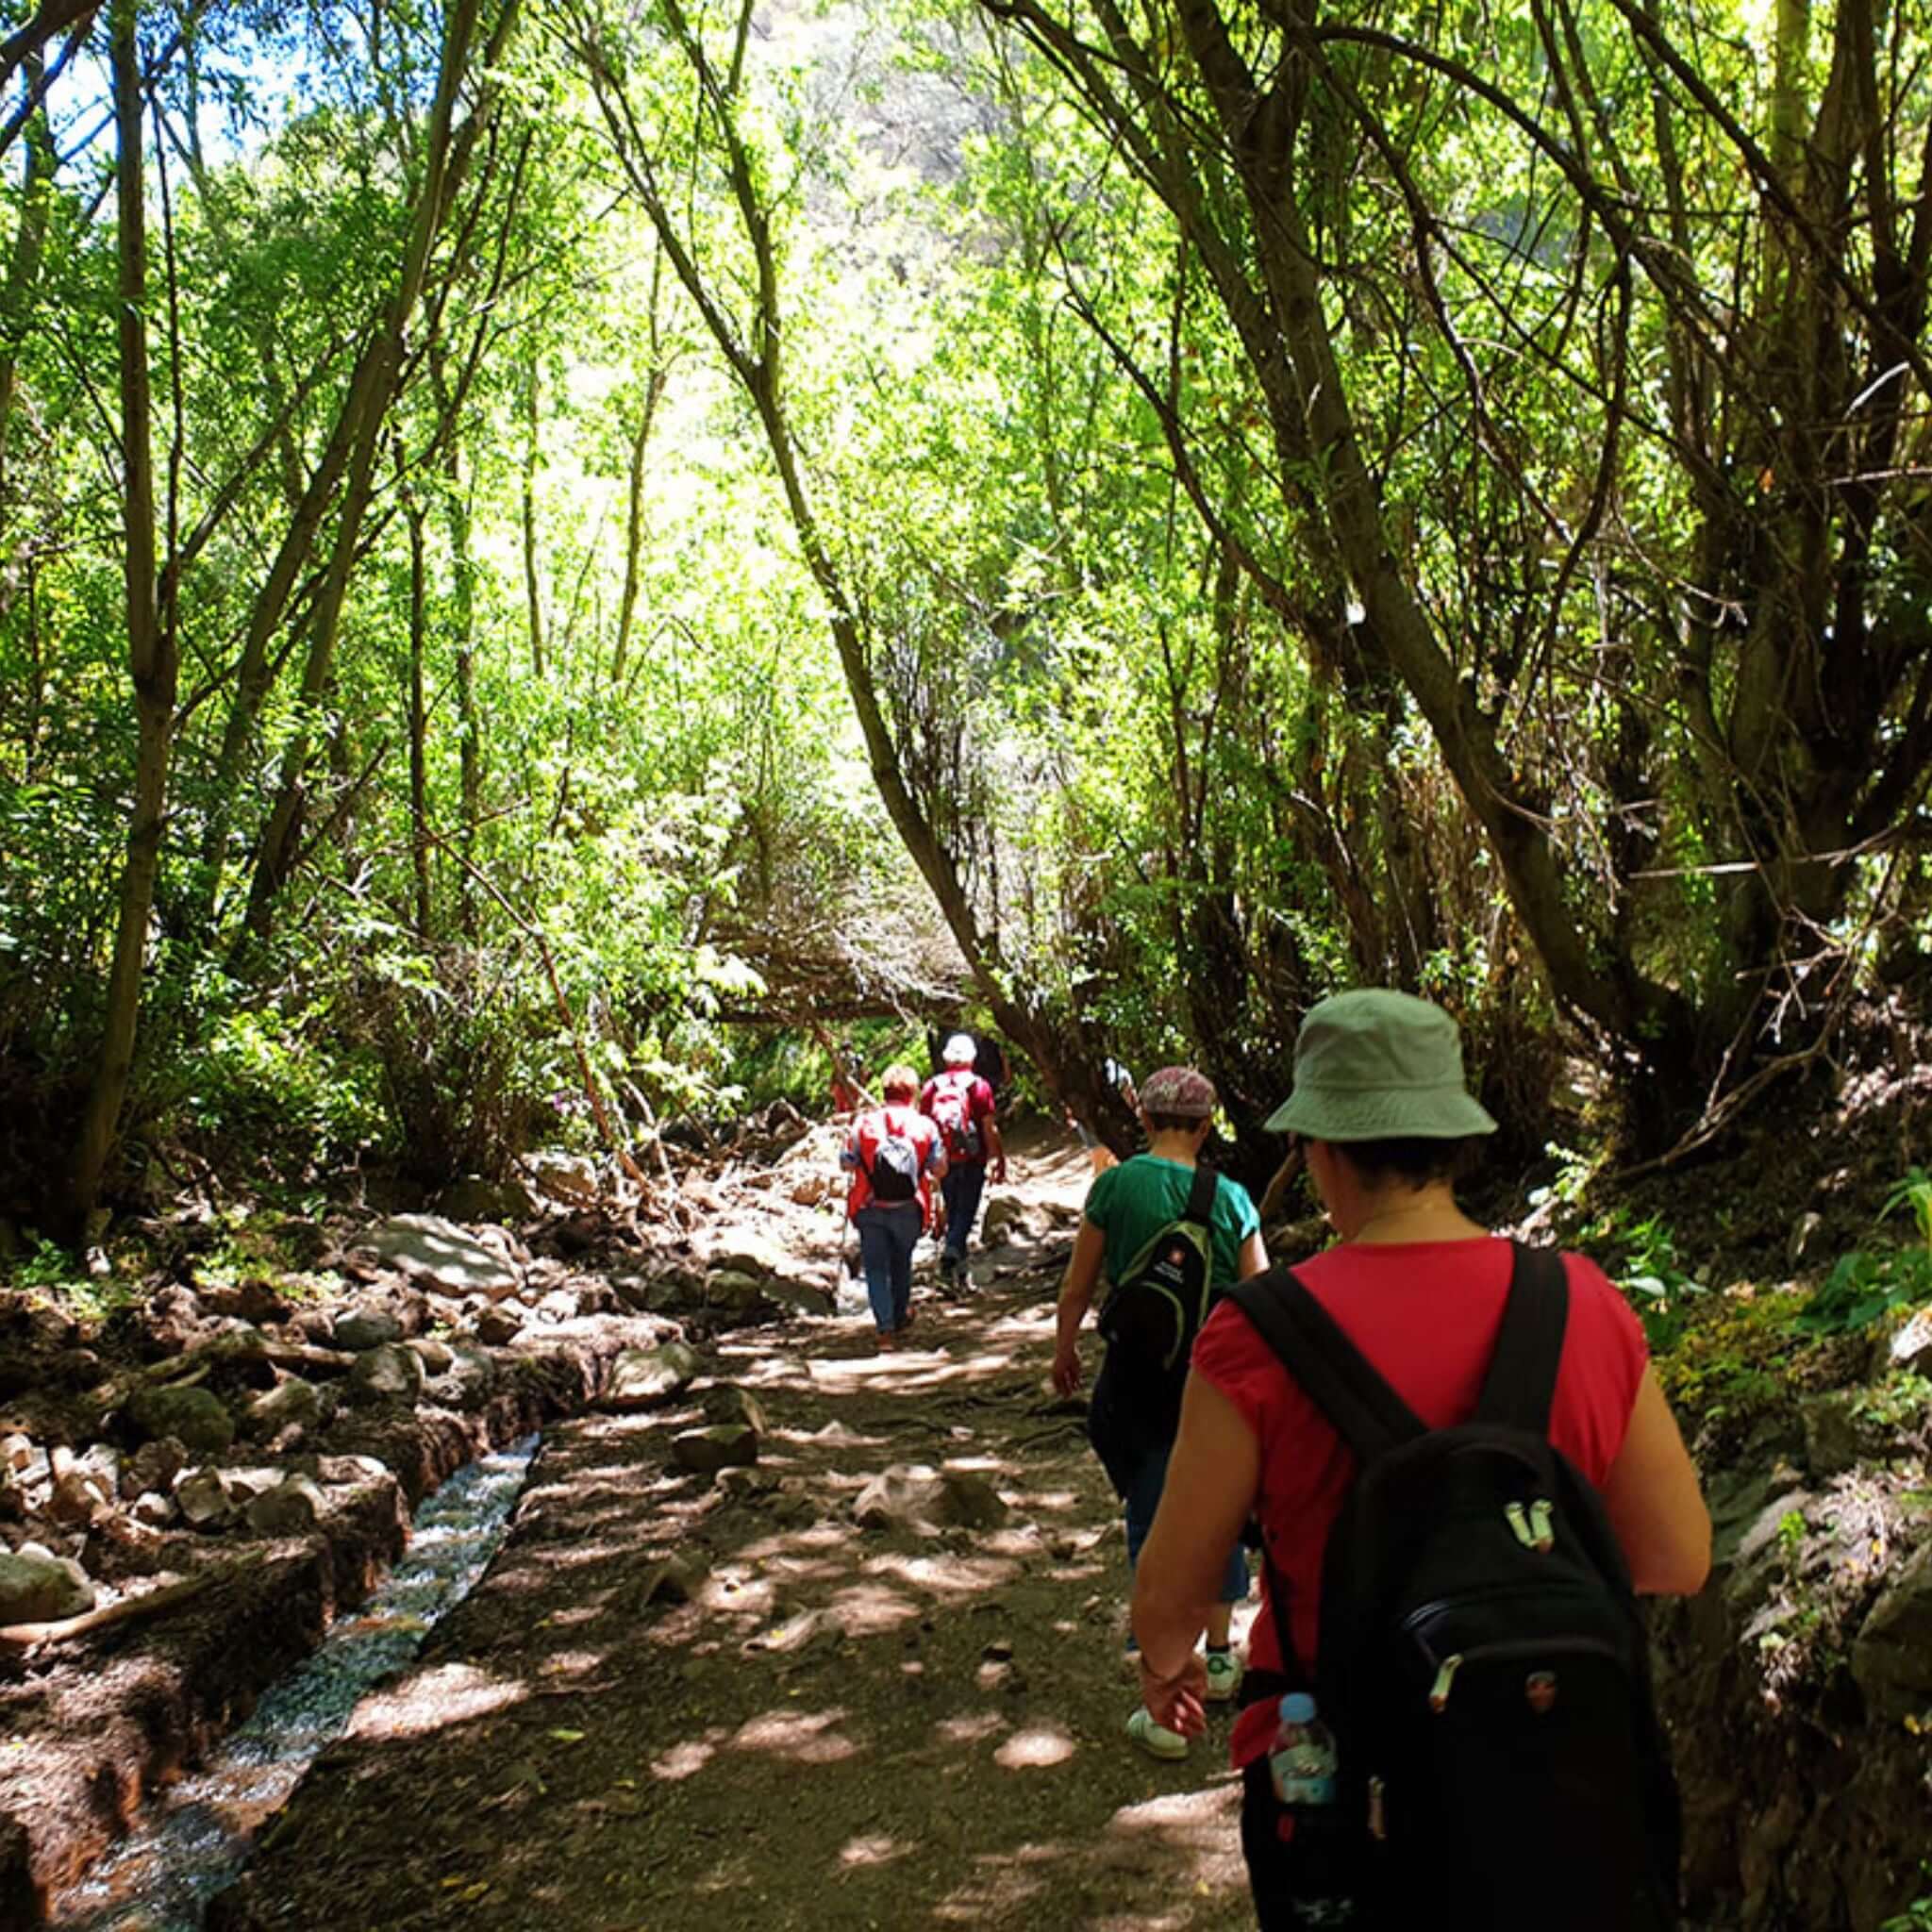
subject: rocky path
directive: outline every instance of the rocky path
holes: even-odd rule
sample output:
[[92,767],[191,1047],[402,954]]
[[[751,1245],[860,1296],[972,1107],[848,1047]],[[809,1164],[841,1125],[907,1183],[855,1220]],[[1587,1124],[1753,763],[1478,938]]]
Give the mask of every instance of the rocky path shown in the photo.
[[[661,1408],[573,1420],[547,1436],[510,1537],[484,1582],[437,1632],[414,1670],[363,1707],[350,1735],[326,1752],[240,1887],[216,1904],[214,1926],[616,1932],[944,1925],[1226,1929],[1250,1924],[1219,1732],[1178,1766],[1146,1760],[1122,1736],[1134,1693],[1120,1658],[1126,1575],[1117,1518],[1076,1417],[1057,1410],[1044,1378],[1058,1264],[1087,1174],[1077,1153],[1054,1144],[1016,1162],[1014,1190],[1034,1237],[989,1252],[974,1295],[941,1301],[922,1263],[911,1349],[880,1357],[851,1293],[838,1315],[723,1335],[701,1351],[699,1377]],[[708,1474],[676,1466],[673,1438],[725,1415],[753,1425],[758,1462]]]

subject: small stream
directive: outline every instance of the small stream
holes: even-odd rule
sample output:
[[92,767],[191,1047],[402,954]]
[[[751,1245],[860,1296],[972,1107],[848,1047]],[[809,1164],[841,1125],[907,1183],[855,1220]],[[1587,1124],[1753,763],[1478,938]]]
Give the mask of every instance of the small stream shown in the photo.
[[475,1586],[502,1540],[540,1439],[533,1435],[503,1451],[478,1459],[447,1480],[417,1511],[408,1548],[383,1584],[357,1610],[341,1617],[317,1652],[265,1693],[249,1720],[230,1735],[209,1764],[158,1796],[130,1834],[53,1903],[50,1924],[73,1932],[199,1932],[208,1900],[231,1881],[246,1860],[258,1829],[285,1805],[318,1753],[345,1729],[363,1693],[410,1661],[432,1625]]

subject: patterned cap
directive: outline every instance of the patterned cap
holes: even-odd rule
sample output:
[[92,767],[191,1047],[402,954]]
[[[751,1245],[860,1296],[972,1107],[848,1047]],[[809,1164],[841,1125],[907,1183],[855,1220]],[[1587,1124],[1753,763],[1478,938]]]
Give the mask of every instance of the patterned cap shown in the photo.
[[1149,1115],[1202,1120],[1210,1119],[1219,1102],[1215,1088],[1206,1075],[1191,1068],[1178,1065],[1163,1067],[1153,1073],[1139,1091],[1141,1106]]

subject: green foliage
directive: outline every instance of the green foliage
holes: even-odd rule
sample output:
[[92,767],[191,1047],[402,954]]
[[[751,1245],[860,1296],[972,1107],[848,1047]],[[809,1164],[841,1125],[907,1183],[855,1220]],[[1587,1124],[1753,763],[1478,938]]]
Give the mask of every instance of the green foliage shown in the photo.
[[1739,1289],[1697,1297],[1690,1306],[1669,1347],[1654,1357],[1660,1387],[1674,1407],[1698,1426],[1723,1423],[1740,1429],[1752,1416],[1789,1401],[1807,1369],[1807,1351],[1793,1342],[1794,1296],[1779,1292]]
[[1707,1281],[1689,1273],[1678,1257],[1675,1235],[1659,1213],[1639,1216],[1626,1205],[1621,1203],[1586,1224],[1577,1234],[1578,1246],[1597,1255],[1606,1270],[1633,1301],[1653,1352],[1662,1353],[1675,1346],[1684,1334],[1694,1302],[1709,1292]]
[[1798,1317],[1798,1327],[1811,1334],[1841,1333],[1868,1326],[1900,1308],[1913,1307],[1932,1299],[1932,1178],[1916,1166],[1890,1192],[1877,1218],[1882,1222],[1902,1209],[1910,1214],[1920,1239],[1916,1246],[1882,1251],[1854,1250],[1840,1257]]

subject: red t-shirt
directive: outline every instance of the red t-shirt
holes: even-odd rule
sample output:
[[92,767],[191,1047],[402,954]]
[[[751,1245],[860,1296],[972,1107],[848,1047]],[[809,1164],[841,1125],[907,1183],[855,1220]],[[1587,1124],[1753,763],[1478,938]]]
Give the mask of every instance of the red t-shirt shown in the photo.
[[[909,1103],[892,1103],[861,1115],[855,1123],[845,1149],[844,1162],[855,1170],[855,1178],[847,1199],[848,1218],[854,1216],[874,1198],[868,1164],[875,1158],[878,1143],[890,1133],[908,1141],[919,1159],[918,1203],[924,1225],[930,1225],[931,1208],[929,1172],[939,1151],[939,1130]],[[885,1207],[911,1204],[885,1203]]]
[[[995,1098],[991,1086],[985,1079],[963,1068],[948,1070],[928,1080],[922,1091],[920,1102],[922,1112],[928,1116],[933,1115],[936,1097],[943,1087],[961,1094],[967,1122],[975,1124],[993,1118],[996,1110]],[[956,1153],[948,1148],[948,1156],[954,1165],[968,1165],[985,1160],[987,1155],[986,1135],[981,1131],[977,1151]]]
[[[1509,1241],[1491,1239],[1409,1244],[1341,1244],[1296,1267],[1297,1275],[1374,1366],[1427,1425],[1455,1426],[1473,1415],[1500,1324],[1513,1264]],[[1261,1464],[1257,1511],[1275,1570],[1289,1594],[1294,1655],[1310,1666],[1316,1654],[1322,1562],[1327,1536],[1353,1480],[1357,1460],[1237,1307],[1225,1303],[1211,1315],[1195,1342],[1191,1367],[1236,1405],[1259,1441]],[[1641,1327],[1622,1297],[1592,1261],[1566,1254],[1570,1310],[1552,1411],[1550,1439],[1592,1484],[1600,1486],[1622,1446],[1648,1355]],[[1249,1657],[1256,1668],[1281,1669],[1277,1614],[1264,1580],[1263,1606],[1249,1639]]]

